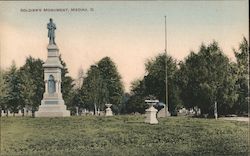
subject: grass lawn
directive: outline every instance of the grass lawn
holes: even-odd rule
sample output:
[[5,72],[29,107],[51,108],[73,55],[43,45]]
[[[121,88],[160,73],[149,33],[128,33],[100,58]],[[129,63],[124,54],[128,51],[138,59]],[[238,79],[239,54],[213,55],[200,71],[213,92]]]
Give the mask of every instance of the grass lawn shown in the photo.
[[85,116],[58,118],[42,118],[20,117],[1,117],[1,154],[4,156],[24,155],[23,156],[74,156],[82,155],[120,156],[132,156],[136,155],[144,156],[185,155],[196,156],[207,155],[241,155],[239,156],[248,155],[248,122],[229,121],[209,119],[200,119],[184,117],[172,117],[159,119],[159,125],[154,125],[144,124],[144,116],[128,116],[99,117],[91,116]]

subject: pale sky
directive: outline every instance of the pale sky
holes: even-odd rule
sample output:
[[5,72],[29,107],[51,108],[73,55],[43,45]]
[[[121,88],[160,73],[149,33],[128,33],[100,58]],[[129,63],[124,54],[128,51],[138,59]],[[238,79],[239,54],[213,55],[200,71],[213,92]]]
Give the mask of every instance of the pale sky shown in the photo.
[[[248,0],[230,1],[219,1],[116,1],[75,1],[71,2],[63,1],[45,2],[39,1],[13,2],[0,2],[0,59],[2,68],[8,68],[13,60],[16,62],[17,66],[23,65],[26,57],[30,55],[36,58],[40,58],[45,61],[47,56],[47,46],[48,42],[46,25],[52,17],[57,27],[56,34],[56,41],[63,59],[66,63],[69,70],[69,74],[75,79],[79,68],[82,67],[85,73],[90,66],[106,56],[110,56],[116,64],[127,92],[129,89],[130,83],[137,78],[143,78],[145,71],[144,64],[147,59],[151,58],[164,51],[164,16],[167,15],[167,26],[168,54],[178,60],[182,60],[188,55],[191,50],[197,51],[202,42],[208,44],[214,40],[218,41],[220,46],[226,55],[234,60],[232,48],[237,48],[243,36],[248,37],[249,28],[248,21]],[[58,9],[63,9],[68,8],[68,12],[21,12],[20,9],[45,9],[43,8]],[[95,11],[88,11],[70,12],[71,8],[93,8]]]

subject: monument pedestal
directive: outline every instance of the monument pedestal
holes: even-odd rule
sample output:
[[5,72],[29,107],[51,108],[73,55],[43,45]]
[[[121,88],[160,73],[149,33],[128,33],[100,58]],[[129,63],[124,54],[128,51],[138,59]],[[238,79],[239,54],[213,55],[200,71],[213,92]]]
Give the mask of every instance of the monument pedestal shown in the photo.
[[65,117],[70,116],[70,111],[66,110],[66,106],[63,104],[53,104],[49,105],[41,105],[39,106],[39,110],[35,113],[35,117]]
[[146,112],[146,116],[145,123],[154,124],[158,124],[158,121],[156,117],[157,109],[156,109],[152,106],[154,105],[158,102],[160,101],[157,100],[145,100],[145,102],[149,104],[149,108],[145,110]]
[[156,109],[152,106],[148,109],[146,109],[146,116],[145,123],[154,124],[158,124],[158,121],[156,117],[157,109]]
[[45,92],[43,95],[43,99],[39,108],[37,112],[35,112],[35,117],[63,117],[70,116],[70,111],[67,110],[62,97],[61,90],[61,70],[62,66],[59,59],[59,50],[55,44],[49,44],[48,47],[48,57],[45,63],[44,65],[43,63],[44,71]]

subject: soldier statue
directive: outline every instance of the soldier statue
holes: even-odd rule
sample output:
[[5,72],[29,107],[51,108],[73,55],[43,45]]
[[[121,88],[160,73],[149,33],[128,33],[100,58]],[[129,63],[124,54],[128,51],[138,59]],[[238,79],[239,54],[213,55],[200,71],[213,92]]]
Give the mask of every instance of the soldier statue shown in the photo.
[[56,44],[55,41],[55,32],[56,26],[53,22],[52,18],[50,18],[50,22],[47,24],[48,34],[49,40],[49,44]]

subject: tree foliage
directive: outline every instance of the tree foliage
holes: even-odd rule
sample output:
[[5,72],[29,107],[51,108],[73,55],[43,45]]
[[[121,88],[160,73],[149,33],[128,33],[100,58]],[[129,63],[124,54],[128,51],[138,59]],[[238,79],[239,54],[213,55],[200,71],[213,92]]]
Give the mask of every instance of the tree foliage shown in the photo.
[[20,78],[18,74],[18,70],[15,64],[16,63],[12,63],[11,67],[9,69],[6,74],[6,81],[8,90],[6,98],[6,109],[10,111],[11,112],[17,112],[19,107],[19,104],[23,103],[23,100],[21,96],[21,82]]
[[44,83],[43,74],[44,76],[42,64],[45,63],[40,59],[36,59],[30,56],[26,58],[25,64],[21,67],[20,66],[20,71],[19,73],[21,81],[21,94],[23,101],[22,105],[20,105],[20,109],[24,108],[25,107],[31,110],[32,112],[33,117],[35,112],[38,108],[38,107],[41,103],[42,97],[43,99],[44,87]]
[[233,75],[233,69],[227,57],[223,53],[216,42],[214,42],[206,47],[203,43],[197,53],[191,52],[189,56],[185,60],[185,62],[180,64],[180,70],[178,74],[181,79],[179,81],[179,85],[181,88],[181,97],[184,103],[185,107],[190,108],[197,106],[201,109],[202,113],[206,113],[213,114],[214,103],[218,101],[218,112],[221,114],[228,113],[232,107],[234,102],[237,98],[237,94],[235,92],[235,78]]
[[104,109],[104,103],[105,105],[107,98],[107,94],[106,96],[105,91],[107,91],[106,84],[105,84],[101,75],[100,71],[96,65],[92,65],[88,71],[87,73],[87,77],[84,80],[83,85],[83,89],[82,96],[84,95],[87,106],[88,109],[97,111],[98,107],[100,109]]
[[237,88],[237,94],[240,96],[235,104],[235,105],[234,109],[238,111],[236,113],[240,114],[245,113],[248,111],[247,107],[248,109],[249,93],[249,85],[248,87],[249,81],[249,73],[248,69],[249,61],[249,45],[246,38],[244,37],[242,41],[239,45],[238,51],[234,49],[234,53],[237,61],[236,67],[237,66],[236,70],[237,76],[237,80],[236,84]]
[[122,83],[120,74],[119,74],[114,62],[108,57],[103,57],[97,64],[98,68],[100,72],[101,76],[103,80],[103,92],[105,95],[105,102],[113,104],[112,109],[113,107],[113,111],[117,113],[120,112],[121,105],[124,92],[124,88]]
[[91,110],[97,111],[97,109],[104,110],[105,106],[106,103],[110,103],[113,104],[112,107],[113,111],[116,113],[120,112],[123,95],[124,91],[122,82],[121,81],[121,77],[117,70],[117,69],[113,61],[108,57],[105,57],[102,59],[94,65],[92,65],[86,74],[86,77],[84,77],[83,83],[82,87],[78,93],[79,97],[81,98],[75,98],[77,102],[81,103],[81,104],[85,105],[85,107]]
[[181,101],[179,98],[179,89],[176,80],[176,74],[178,70],[177,65],[177,61],[170,56],[166,57],[166,53],[164,53],[157,56],[153,59],[148,61],[145,65],[146,66],[146,70],[148,74],[144,77],[145,81],[145,92],[146,96],[152,95],[162,102],[166,103],[166,60],[167,62],[167,74],[168,94],[167,92],[168,98],[168,103],[169,111],[174,112],[175,112],[179,105],[181,105]]
[[144,101],[148,96],[153,96],[160,101],[166,103],[166,59],[167,61],[167,69],[168,75],[167,73],[168,87],[168,106],[170,111],[172,112],[176,111],[178,105],[181,105],[181,101],[179,97],[179,89],[177,85],[176,78],[176,73],[178,69],[177,66],[176,60],[175,60],[170,56],[166,57],[165,53],[161,53],[163,54],[160,54],[154,58],[149,60],[145,63],[146,74],[142,80],[137,80],[132,83],[131,92],[131,96],[129,100],[128,99],[126,107],[127,105],[128,112],[137,112],[144,113],[147,106]]
[[0,110],[5,110],[7,106],[6,103],[6,99],[8,92],[8,88],[6,80],[6,72],[4,70],[0,69]]
[[68,74],[68,72],[69,74],[68,69],[65,62],[63,60],[60,54],[59,59],[63,67],[61,70],[61,77],[62,81],[61,86],[62,84],[61,88],[62,87],[61,91],[63,96],[63,98],[68,109],[73,110],[75,109],[73,104],[72,101],[74,96],[74,92],[73,88],[74,86],[72,76],[71,78]]
[[131,84],[131,90],[130,95],[126,103],[126,113],[136,113],[134,112],[144,113],[147,106],[144,101],[146,96],[145,95],[145,84],[144,80],[138,80],[140,79],[133,81]]

